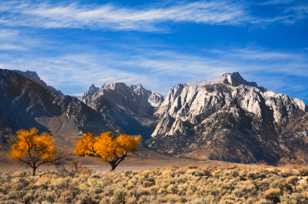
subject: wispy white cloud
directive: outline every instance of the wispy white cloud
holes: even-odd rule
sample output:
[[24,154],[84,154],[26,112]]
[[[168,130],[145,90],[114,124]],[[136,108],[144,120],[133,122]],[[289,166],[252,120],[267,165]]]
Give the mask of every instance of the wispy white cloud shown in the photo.
[[298,5],[291,7],[287,8],[285,12],[289,14],[294,16],[295,19],[303,19],[307,17],[308,13],[308,4],[304,5]]
[[[54,57],[38,56],[33,61],[31,56],[16,58],[10,55],[6,56],[0,55],[0,67],[5,68],[28,70],[28,69],[36,71],[50,84],[55,86],[70,94],[79,93],[83,91],[91,84],[100,85],[107,82],[122,81],[130,84],[135,83],[141,83],[151,89],[161,91],[165,93],[170,87],[178,83],[213,79],[224,72],[232,72],[237,71],[263,85],[262,80],[256,76],[267,73],[271,74],[279,75],[308,78],[308,64],[307,55],[303,53],[295,53],[253,48],[243,48],[241,49],[213,50],[196,54],[182,53],[177,51],[165,49],[145,49],[135,50],[131,53],[127,53],[116,50],[117,51],[84,52],[72,54],[66,54]],[[285,84],[281,83],[277,77],[273,76],[272,81],[276,80],[275,86],[268,83],[265,84],[278,90],[285,87]],[[295,88],[299,84],[295,83],[293,84],[288,84],[289,89]]]
[[304,72],[308,69],[308,60],[306,54],[302,53],[283,52],[256,48],[243,48],[239,49],[211,50],[194,55],[190,54],[171,51],[163,51],[159,50],[151,51],[144,51],[139,55],[135,55],[130,59],[125,60],[126,64],[131,63],[130,66],[142,67],[145,69],[152,69],[157,73],[182,75],[200,78],[201,77],[206,78],[223,72],[230,71],[250,72],[271,70],[273,72],[302,76],[308,76],[308,72]]
[[139,30],[146,31],[161,30],[159,23],[166,22],[189,22],[207,24],[218,24],[216,25],[227,24],[231,25],[243,23],[247,17],[244,7],[238,4],[232,2],[216,1],[204,1],[188,3],[184,3],[162,7],[142,8],[128,8],[116,6],[109,4],[92,6],[88,6],[77,4],[66,4],[58,5],[42,3],[43,4],[34,4],[15,2],[5,2],[0,3],[0,11],[7,14],[1,16],[0,20],[0,24],[11,26],[27,26],[51,28],[84,28],[99,29],[103,28],[107,29],[126,30]]
[[24,50],[25,48],[21,43],[17,43],[16,40],[19,36],[19,32],[18,32],[14,30],[0,29],[0,51],[3,50],[3,51],[14,50]]
[[[52,29],[69,28],[94,29],[129,30],[146,31],[144,32],[157,31],[166,31],[166,26],[162,23],[194,23],[212,25],[260,25],[275,23],[277,22],[291,24],[306,18],[308,13],[306,6],[300,5],[294,5],[281,9],[281,13],[266,17],[253,15],[248,4],[232,1],[221,0],[217,1],[199,1],[187,2],[183,1],[172,5],[139,7],[125,7],[111,4],[89,5],[77,3],[66,4],[54,3],[40,3],[32,4],[27,1],[23,3],[19,1],[6,1],[0,2],[0,25],[11,26],[16,26],[35,27]],[[290,0],[271,0],[260,3],[266,5],[271,6],[280,4],[285,6],[293,2]]]
[[[14,29],[1,29],[0,27],[0,51],[24,51],[32,49],[37,46],[41,44],[43,42],[37,37],[32,37],[26,34]],[[44,44],[47,46],[48,42]]]
[[[161,79],[160,85],[159,89],[165,92],[170,86],[180,82],[188,82],[210,80],[225,72],[239,72],[249,80],[256,81],[260,85],[275,91],[287,93],[308,100],[307,95],[304,94],[308,85],[308,57],[306,53],[298,52],[290,52],[278,51],[256,48],[229,49],[212,50],[195,55],[170,51],[164,51],[142,52],[148,54],[142,54],[129,60],[125,59],[127,64],[129,62],[131,67],[137,67],[141,70],[149,70],[153,78]],[[165,89],[163,87],[169,87]],[[296,80],[301,79],[301,81]]]
[[267,0],[263,2],[258,3],[261,5],[283,5],[292,3],[296,0]]
[[299,52],[293,53],[295,52],[285,52],[255,48],[249,48],[245,47],[247,48],[237,48],[226,50],[213,50],[210,52],[223,56],[230,58],[239,58],[242,60],[253,60],[261,62],[266,61],[266,62],[271,61],[276,61],[280,62],[285,61],[298,61],[296,60],[304,61],[306,57],[305,55]]
[[61,56],[53,57],[36,56],[34,61],[32,56],[26,56],[18,58],[11,55],[0,55],[0,68],[10,69],[29,70],[36,71],[41,77],[45,81],[50,85],[54,86],[68,94],[75,95],[84,91],[92,84],[100,85],[106,83],[120,81],[130,84],[137,83],[142,83],[146,85],[158,83],[154,78],[140,73],[138,75],[127,70],[119,70],[118,68],[106,65],[102,62],[102,55],[80,53],[78,54],[66,54]]
[[307,19],[308,15],[308,4],[304,2],[298,3],[297,1],[293,0],[271,0],[267,1],[258,3],[258,5],[271,7],[275,7],[280,6],[277,8],[281,11],[277,13],[277,11],[270,17],[264,17],[252,18],[253,21],[258,24],[263,24],[276,23],[278,22],[288,24],[293,24],[300,21]]

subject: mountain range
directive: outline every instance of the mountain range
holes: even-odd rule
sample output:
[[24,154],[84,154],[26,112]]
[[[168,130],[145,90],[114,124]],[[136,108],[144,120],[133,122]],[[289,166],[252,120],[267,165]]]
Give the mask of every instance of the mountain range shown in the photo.
[[128,85],[124,83],[110,83],[97,87],[93,85],[79,98],[65,95],[60,91],[48,85],[34,72],[28,72],[0,69],[0,144],[6,148],[14,137],[14,132],[21,128],[37,127],[42,131],[50,131],[54,136],[57,143],[64,147],[71,147],[74,141],[84,132],[90,131],[96,133],[108,130],[142,135],[145,147],[164,154],[199,159],[210,159],[244,163],[261,162],[271,163],[286,162],[299,162],[306,163],[308,159],[308,119],[307,106],[302,100],[290,97],[284,94],[275,93],[253,82],[248,82],[238,73],[225,73],[219,79],[191,84],[179,84],[172,88],[165,97],[159,93],[147,90],[141,85]]

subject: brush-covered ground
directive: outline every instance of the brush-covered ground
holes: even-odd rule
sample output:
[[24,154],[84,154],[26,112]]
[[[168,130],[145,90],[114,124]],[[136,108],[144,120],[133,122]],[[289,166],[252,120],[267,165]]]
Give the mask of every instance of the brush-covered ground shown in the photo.
[[268,204],[266,203],[304,204],[308,203],[308,170],[307,166],[289,166],[277,167],[262,165],[243,165],[218,162],[197,162],[197,165],[178,162],[176,167],[169,161],[169,166],[165,165],[160,168],[153,168],[134,170],[124,169],[125,161],[120,169],[112,172],[91,166],[74,168],[66,167],[55,170],[49,170],[46,168],[39,172],[37,176],[30,176],[28,172],[19,170],[14,172],[8,171],[0,173],[0,204],[27,203],[31,204],[40,203],[44,204],[53,203],[77,203],[83,204],[102,203],[106,204],[111,203],[117,204],[124,203],[132,204],[139,203],[192,203],[197,204],[226,203],[243,203],[252,204],[259,203]]

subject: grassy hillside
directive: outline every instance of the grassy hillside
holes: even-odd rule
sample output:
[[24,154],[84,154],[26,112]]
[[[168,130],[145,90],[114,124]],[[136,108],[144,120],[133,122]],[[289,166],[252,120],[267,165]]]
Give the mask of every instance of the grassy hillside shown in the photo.
[[38,176],[33,177],[21,172],[13,173],[0,173],[0,203],[82,203],[86,204],[97,203],[191,203],[210,203],[254,203],[308,203],[308,167],[274,167],[259,165],[215,165],[200,166],[176,167],[136,171],[107,172],[97,171],[91,171],[87,169],[82,169],[77,172],[48,172],[42,173]]

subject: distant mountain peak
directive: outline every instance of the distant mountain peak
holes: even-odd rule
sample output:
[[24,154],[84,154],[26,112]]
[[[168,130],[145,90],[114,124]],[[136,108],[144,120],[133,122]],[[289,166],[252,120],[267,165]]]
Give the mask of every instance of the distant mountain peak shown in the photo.
[[44,86],[47,86],[47,84],[41,79],[37,73],[38,72],[32,71],[28,71],[28,70],[26,71],[14,70],[14,72],[18,73],[27,78]]
[[237,86],[242,85],[253,86],[257,87],[258,86],[257,83],[253,82],[250,82],[244,79],[239,72],[233,72],[231,73],[224,73],[222,74],[220,79],[218,80],[221,81],[223,83],[228,84],[232,86]]
[[153,107],[155,108],[159,106],[163,100],[163,96],[157,92],[153,92],[144,88],[144,87],[141,83],[130,85],[125,84],[127,83],[121,82],[113,82],[109,83],[105,83],[99,88],[94,85],[91,85],[82,97],[82,100],[86,103],[92,107],[94,107],[92,103],[93,101],[107,93],[109,94],[116,95],[123,97],[130,97],[128,98],[136,97],[140,97],[140,99],[143,98],[144,103],[148,103]]
[[237,86],[242,84],[245,85],[251,85],[256,86],[258,85],[254,82],[249,82],[244,79],[239,72],[235,72],[231,73],[224,73],[222,74],[223,82],[229,84],[233,86]]
[[37,73],[38,72],[32,71],[26,70],[28,71],[13,70],[14,72],[19,74],[26,78],[31,80],[48,89],[55,95],[63,95],[62,92],[56,89],[55,88],[48,85],[47,85],[45,81],[43,81]]
[[129,85],[122,82],[116,82],[112,83],[104,83],[100,89],[92,85],[87,92],[83,95],[82,100],[84,102],[89,106],[97,111],[102,113],[109,112],[113,117],[117,119],[119,126],[124,130],[129,133],[138,134],[145,134],[149,135],[148,131],[151,131],[151,126],[154,122],[153,114],[156,109],[160,104],[164,98],[160,94],[152,92],[144,88],[141,84]]
[[135,94],[140,95],[146,94],[151,92],[147,90],[141,85],[143,84],[137,83],[139,84],[135,84],[130,86],[133,90]]
[[[123,91],[131,91],[136,94],[139,95],[149,95],[150,93],[150,91],[144,88],[142,84],[138,83],[139,84],[127,85],[126,83],[122,82],[113,82],[111,83],[106,83],[102,85],[101,90],[106,90]],[[96,91],[98,90],[97,87],[90,87],[91,89]]]
[[96,93],[99,89],[99,87],[96,87],[93,83],[86,92],[88,94],[92,95]]
[[220,74],[217,78],[208,80],[206,80],[198,81],[186,83],[180,83],[175,86],[174,89],[181,89],[188,85],[189,86],[193,86],[197,88],[198,87],[208,85],[218,84],[222,84],[234,87],[243,86],[247,86],[254,87],[258,88],[263,91],[267,91],[266,90],[264,87],[258,86],[259,85],[255,82],[250,82],[243,78],[239,72],[227,72]]
[[124,90],[128,88],[128,86],[123,82],[113,82],[111,83],[104,83],[101,88],[101,89],[112,90]]

